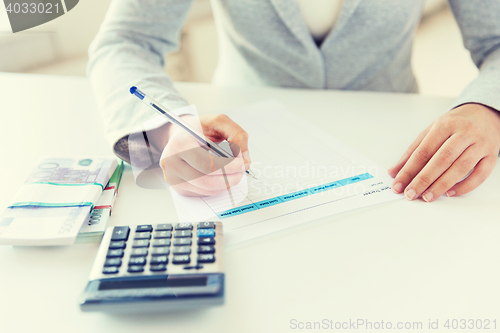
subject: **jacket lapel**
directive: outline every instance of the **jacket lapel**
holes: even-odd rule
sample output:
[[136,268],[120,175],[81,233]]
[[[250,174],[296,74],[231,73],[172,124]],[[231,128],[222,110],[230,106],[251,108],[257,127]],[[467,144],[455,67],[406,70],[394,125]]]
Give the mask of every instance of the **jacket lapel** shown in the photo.
[[309,30],[303,18],[302,14],[298,5],[294,0],[270,0],[281,19],[293,35],[303,44],[307,46],[314,45],[314,42],[309,32]]
[[323,48],[344,26],[348,21],[362,0],[344,0],[342,6],[338,19],[333,28],[323,41],[321,48]]
[[[305,45],[312,45],[316,46],[313,40],[306,23],[303,18],[300,8],[294,0],[270,0],[280,17],[287,27],[298,40]],[[342,28],[348,20],[362,0],[344,0],[339,17],[333,29],[326,37],[324,42]]]

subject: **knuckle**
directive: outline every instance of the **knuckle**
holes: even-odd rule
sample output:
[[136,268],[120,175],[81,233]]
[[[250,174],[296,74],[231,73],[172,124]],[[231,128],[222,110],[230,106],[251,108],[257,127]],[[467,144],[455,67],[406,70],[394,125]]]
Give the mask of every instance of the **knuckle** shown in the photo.
[[397,178],[404,179],[408,180],[413,179],[414,175],[414,174],[410,172],[405,168],[403,168],[399,173],[397,177]]
[[432,184],[432,182],[431,178],[427,175],[423,174],[424,175],[418,175],[417,177],[417,181],[421,184],[422,184],[427,187],[426,188]]
[[415,152],[415,158],[419,161],[424,163],[428,161],[432,155],[431,151],[427,148],[426,147],[422,147],[418,149]]
[[450,149],[444,149],[440,152],[439,156],[441,160],[441,162],[447,163],[451,163],[455,154],[454,155],[454,151]]
[[214,120],[217,122],[226,122],[231,120],[230,117],[225,114],[218,114],[214,116]]

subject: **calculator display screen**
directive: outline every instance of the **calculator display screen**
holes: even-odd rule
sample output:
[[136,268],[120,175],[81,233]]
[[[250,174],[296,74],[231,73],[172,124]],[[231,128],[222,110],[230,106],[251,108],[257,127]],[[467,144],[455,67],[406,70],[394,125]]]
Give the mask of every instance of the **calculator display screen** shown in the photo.
[[169,288],[182,287],[205,286],[207,285],[207,276],[203,277],[172,278],[152,279],[129,280],[115,281],[102,281],[99,285],[99,290],[127,289],[152,288]]

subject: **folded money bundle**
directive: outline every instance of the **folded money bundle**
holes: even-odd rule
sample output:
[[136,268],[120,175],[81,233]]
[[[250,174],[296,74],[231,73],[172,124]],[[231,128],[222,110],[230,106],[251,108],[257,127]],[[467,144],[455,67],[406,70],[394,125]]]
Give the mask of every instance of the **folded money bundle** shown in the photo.
[[0,217],[0,244],[11,245],[68,245],[74,243],[83,225],[88,222],[92,210],[99,200],[112,175],[117,168],[116,157],[69,158],[57,158],[47,157],[41,159],[31,174]]
[[124,166],[123,161],[118,164],[118,165],[93,210],[88,221],[84,223],[79,232],[75,243],[87,243],[100,242],[105,231],[111,214],[118,191],[119,186],[123,172]]

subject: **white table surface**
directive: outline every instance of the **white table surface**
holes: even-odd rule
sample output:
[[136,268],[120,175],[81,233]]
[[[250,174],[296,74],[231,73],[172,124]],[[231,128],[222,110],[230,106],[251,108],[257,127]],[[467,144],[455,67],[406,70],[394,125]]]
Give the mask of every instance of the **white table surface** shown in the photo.
[[[346,322],[362,319],[375,323],[422,322],[425,332],[429,322],[438,320],[440,331],[450,331],[442,327],[447,319],[496,319],[500,331],[500,171],[498,166],[486,182],[470,194],[454,198],[441,197],[435,203],[397,201],[317,220],[226,249],[226,304],[221,307],[175,313],[136,315],[108,315],[100,313],[81,313],[76,300],[85,287],[98,245],[92,244],[63,247],[29,248],[0,246],[0,332],[281,332],[296,331],[290,321],[309,322],[327,320]],[[177,83],[179,91],[202,112],[213,112],[269,98],[280,100],[292,110],[384,166],[391,166],[418,134],[450,105],[451,99],[413,95],[258,88],[222,88],[204,84]],[[28,175],[38,158],[43,155],[105,154],[112,152],[103,137],[103,129],[88,82],[82,78],[0,74],[0,149],[2,161],[0,165],[0,208],[5,207]],[[127,167],[110,223],[120,225],[177,221],[168,190],[147,190],[135,186],[131,170]]]

